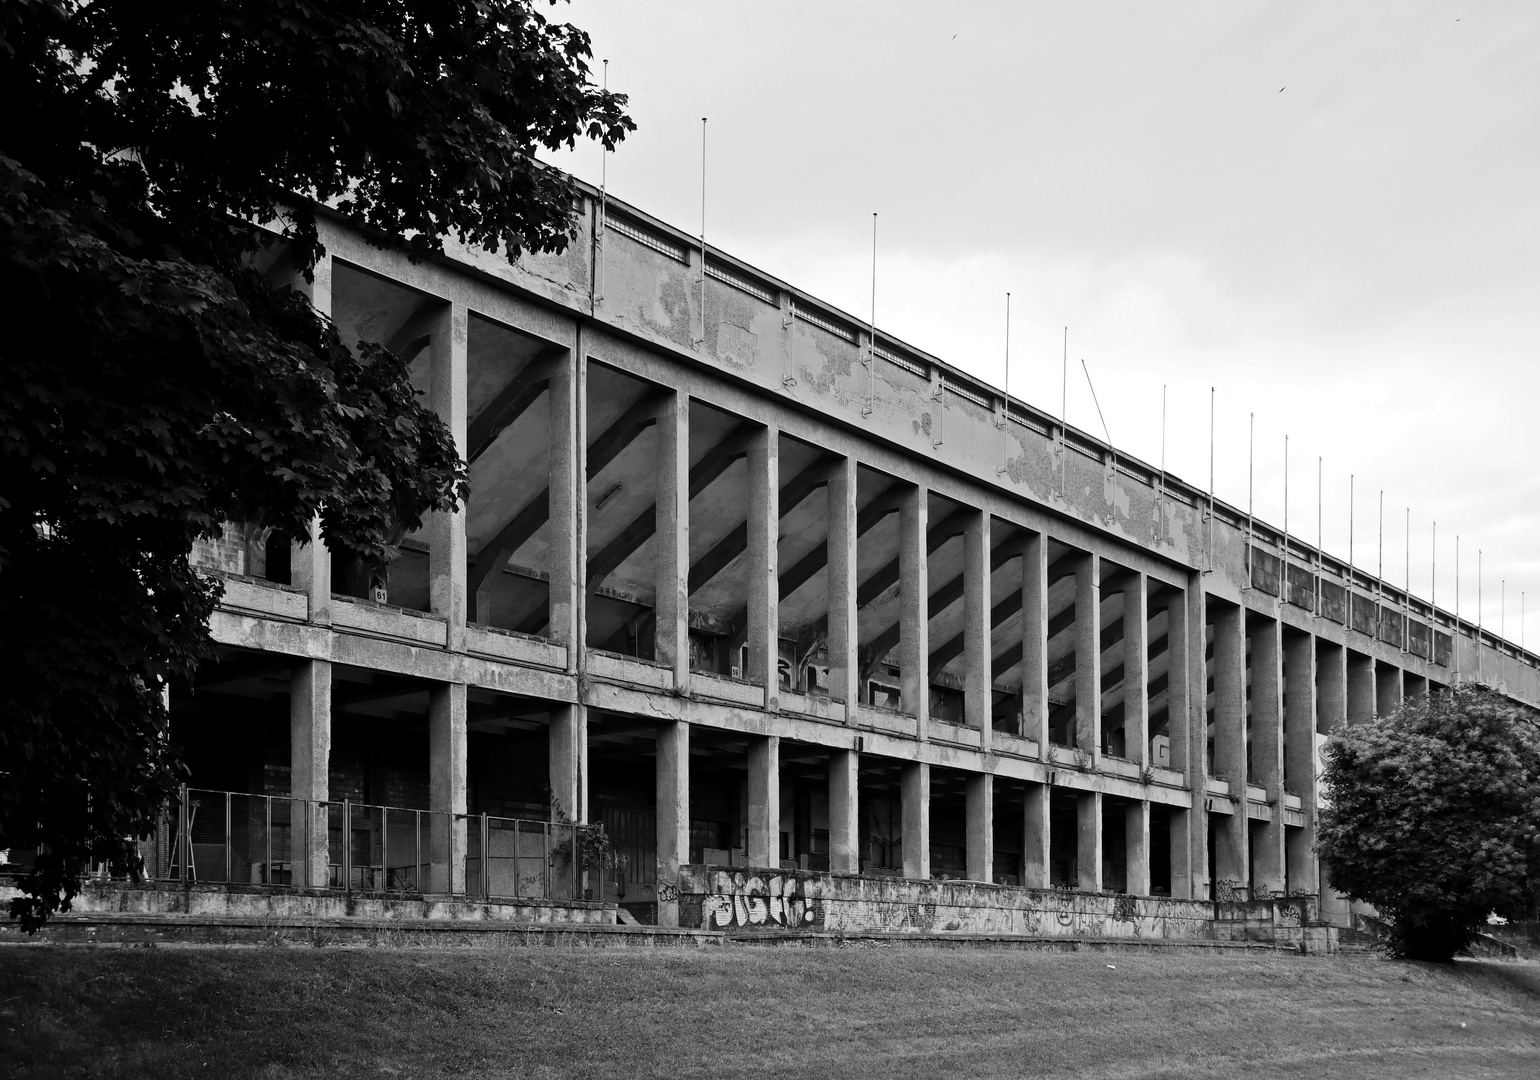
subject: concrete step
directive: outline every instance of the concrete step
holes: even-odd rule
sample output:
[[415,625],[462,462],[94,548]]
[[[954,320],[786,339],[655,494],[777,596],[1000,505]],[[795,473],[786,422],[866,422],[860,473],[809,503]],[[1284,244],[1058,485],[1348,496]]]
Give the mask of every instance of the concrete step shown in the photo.
[[728,944],[822,947],[872,947],[917,946],[957,948],[995,948],[1055,951],[1135,952],[1165,949],[1179,949],[1230,952],[1264,952],[1297,955],[1299,951],[1293,944],[1262,941],[1182,938],[1082,937],[953,932],[842,932],[732,931],[727,938]]
[[37,935],[24,935],[13,922],[0,924],[0,944],[110,944],[150,946],[230,945],[234,946],[441,947],[499,948],[556,945],[665,947],[670,946],[721,946],[726,936],[720,931],[663,928],[646,925],[522,923],[493,920],[486,921],[328,917],[251,918],[242,916],[116,913],[73,913],[54,916]]

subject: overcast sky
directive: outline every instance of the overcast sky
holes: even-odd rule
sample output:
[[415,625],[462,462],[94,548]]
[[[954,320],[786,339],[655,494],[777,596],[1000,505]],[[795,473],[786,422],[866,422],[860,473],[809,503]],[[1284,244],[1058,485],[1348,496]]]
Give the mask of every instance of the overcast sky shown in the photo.
[[[1384,576],[1398,583],[1406,576],[1406,507],[1411,506],[1411,588],[1428,598],[1436,518],[1439,606],[1454,607],[1455,535],[1461,535],[1461,615],[1477,618],[1477,548],[1484,550],[1483,622],[1500,627],[1500,581],[1507,579],[1506,635],[1520,641],[1520,591],[1528,592],[1526,645],[1540,643],[1540,156],[1540,5],[1528,2],[1179,3],[728,3],[578,0],[554,13],[587,29],[613,88],[628,93],[638,130],[607,163],[610,192],[692,233],[701,225],[701,116],[707,116],[707,241],[850,312],[870,313],[872,214],[878,212],[876,320],[880,328],[998,386],[1005,380],[1005,292],[1012,292],[1010,392],[1055,415],[1060,411],[1063,332],[1069,326],[1068,421],[1092,434],[1102,430],[1079,361],[1087,363],[1115,446],[1158,466],[1162,457],[1161,388],[1168,394],[1164,459],[1168,470],[1201,487],[1208,485],[1209,386],[1217,388],[1217,496],[1244,509],[1248,499],[1248,417],[1255,413],[1255,513],[1282,525],[1285,433],[1290,437],[1289,531],[1315,541],[1317,458],[1324,458],[1325,548],[1348,556],[1349,474],[1357,475],[1355,563],[1378,568],[1379,491],[1385,491]],[[591,144],[552,160],[597,184],[602,156]]]

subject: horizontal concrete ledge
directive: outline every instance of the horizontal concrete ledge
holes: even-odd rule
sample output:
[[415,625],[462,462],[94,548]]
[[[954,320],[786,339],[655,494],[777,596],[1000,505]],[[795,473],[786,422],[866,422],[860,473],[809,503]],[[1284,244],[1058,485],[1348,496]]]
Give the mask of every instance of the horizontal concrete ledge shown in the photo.
[[727,935],[727,944],[828,947],[875,946],[930,946],[952,948],[1012,948],[1051,951],[1127,951],[1185,949],[1212,951],[1264,952],[1300,955],[1299,947],[1288,943],[1202,939],[1073,937],[952,932],[940,933],[890,932],[763,932],[739,931]]
[[726,935],[719,931],[634,925],[442,921],[404,923],[400,920],[355,918],[269,918],[136,914],[55,915],[36,936],[27,936],[13,922],[0,929],[0,944],[14,945],[89,942],[133,944],[285,944],[437,945],[568,944],[583,946],[630,946],[721,945]]

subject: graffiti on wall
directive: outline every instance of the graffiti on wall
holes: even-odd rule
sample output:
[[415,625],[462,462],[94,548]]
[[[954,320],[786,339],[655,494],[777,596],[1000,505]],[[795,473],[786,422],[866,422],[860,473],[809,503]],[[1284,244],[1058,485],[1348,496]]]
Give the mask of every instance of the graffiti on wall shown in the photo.
[[727,891],[709,893],[702,900],[702,926],[707,929],[780,928],[793,929],[822,927],[823,921],[823,901],[805,896],[802,881],[777,875],[762,877],[758,875],[726,874]]
[[1214,884],[1214,897],[1216,901],[1225,902],[1243,902],[1250,899],[1249,891],[1239,880],[1225,879],[1215,879]]

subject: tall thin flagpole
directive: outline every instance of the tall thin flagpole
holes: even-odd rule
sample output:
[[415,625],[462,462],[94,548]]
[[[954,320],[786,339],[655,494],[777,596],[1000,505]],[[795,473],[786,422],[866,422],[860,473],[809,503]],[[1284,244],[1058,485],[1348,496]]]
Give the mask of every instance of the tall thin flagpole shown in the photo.
[[1002,463],[996,473],[1002,475],[1007,471],[1006,466],[1009,459],[1009,412],[1010,408],[1009,381],[1010,366],[1009,362],[1011,294],[1008,290],[1006,296],[1004,364],[1004,392],[1002,396],[1002,414],[1000,427],[1002,431]]
[[1409,644],[1410,604],[1410,508],[1406,507],[1405,578],[1403,596],[1403,618],[1401,652],[1407,652]]
[[1063,333],[1063,350],[1061,362],[1061,416],[1060,447],[1060,492],[1061,498],[1065,493],[1066,488],[1067,446],[1067,347],[1068,327],[1065,325]]
[[1285,434],[1284,474],[1283,540],[1282,545],[1283,564],[1282,568],[1283,579],[1280,585],[1280,593],[1286,597],[1292,597],[1292,589],[1289,579],[1289,531],[1288,527],[1289,507],[1289,436]]
[[871,414],[874,410],[875,388],[875,364],[876,360],[875,311],[877,283],[877,213],[873,211],[872,234],[871,292],[871,306],[869,324],[869,338],[867,362],[869,374],[869,387],[867,403],[863,410],[863,416]]
[[1453,657],[1455,668],[1456,683],[1459,681],[1460,673],[1458,638],[1460,635],[1460,599],[1461,587],[1460,564],[1461,550],[1460,537],[1457,533],[1455,547],[1456,566],[1455,571],[1455,617],[1452,638]]
[[[1349,583],[1351,588],[1353,579],[1356,574],[1354,559],[1355,517],[1355,488],[1356,478],[1355,474],[1350,474],[1350,525],[1349,548]],[[1351,608],[1348,616],[1351,620]]]
[[1254,488],[1254,411],[1249,416],[1248,457],[1248,509],[1246,563],[1247,577],[1246,588],[1252,587],[1252,552]]
[[706,286],[708,255],[706,236],[706,216],[707,202],[706,198],[707,130],[707,118],[702,116],[701,149],[701,224],[700,239],[702,251],[702,259],[700,275],[700,300],[701,316],[700,333],[697,343],[703,345],[706,338]]
[[1316,617],[1321,617],[1321,568],[1324,555],[1323,542],[1323,457],[1318,455],[1318,510],[1317,514],[1318,532],[1315,561],[1316,565],[1315,598],[1314,613]]
[[1207,559],[1209,572],[1213,570],[1213,544],[1215,501],[1215,457],[1214,453],[1215,433],[1215,388],[1211,385],[1210,446],[1209,524],[1208,534]]

